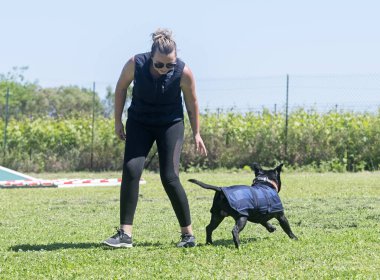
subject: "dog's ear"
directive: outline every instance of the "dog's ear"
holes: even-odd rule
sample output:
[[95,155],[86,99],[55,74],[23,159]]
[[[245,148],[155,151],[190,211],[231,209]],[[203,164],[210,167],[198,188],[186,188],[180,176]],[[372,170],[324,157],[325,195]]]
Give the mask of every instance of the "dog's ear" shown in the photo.
[[254,169],[255,176],[259,176],[258,175],[262,168],[261,168],[260,164],[256,163],[253,163],[252,165],[253,171]]
[[276,173],[280,173],[282,169],[282,166],[285,164],[282,163],[275,168],[275,170],[278,172]]

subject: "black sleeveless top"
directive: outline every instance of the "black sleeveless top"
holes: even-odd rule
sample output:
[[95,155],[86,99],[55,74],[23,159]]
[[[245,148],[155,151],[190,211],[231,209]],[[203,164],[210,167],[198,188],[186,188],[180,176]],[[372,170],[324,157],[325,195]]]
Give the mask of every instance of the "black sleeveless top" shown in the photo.
[[153,78],[149,70],[152,61],[150,52],[136,55],[135,58],[135,64],[134,81],[131,104],[128,110],[128,118],[131,118],[139,122],[150,125],[164,125],[183,120],[183,109],[180,82],[185,64],[183,61],[177,58],[176,65],[174,69],[156,79]]

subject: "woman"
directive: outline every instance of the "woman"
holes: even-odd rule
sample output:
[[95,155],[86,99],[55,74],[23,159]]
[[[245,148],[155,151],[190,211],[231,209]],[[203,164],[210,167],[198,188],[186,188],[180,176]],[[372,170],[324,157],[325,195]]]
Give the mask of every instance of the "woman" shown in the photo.
[[[115,235],[103,242],[108,245],[114,247],[132,247],[132,233],[133,219],[138,199],[139,181],[144,168],[144,162],[154,142],[156,142],[159,158],[161,181],[170,200],[181,228],[181,240],[176,246],[181,247],[192,247],[196,245],[192,229],[189,206],[186,194],[179,180],[179,169],[180,155],[184,138],[184,120],[181,92],[182,91],[195,142],[196,150],[203,155],[207,155],[207,151],[200,134],[199,121],[199,112],[195,88],[195,82],[190,68],[181,60],[177,56],[176,44],[170,31],[166,29],[159,29],[152,35],[153,43],[150,52],[136,55],[129,60],[124,67],[116,87],[115,96],[115,132],[120,139],[125,141],[125,149],[123,171],[120,195],[120,227]],[[125,130],[121,119],[125,103],[127,90],[132,81],[134,82],[131,105],[128,109],[128,117]]]

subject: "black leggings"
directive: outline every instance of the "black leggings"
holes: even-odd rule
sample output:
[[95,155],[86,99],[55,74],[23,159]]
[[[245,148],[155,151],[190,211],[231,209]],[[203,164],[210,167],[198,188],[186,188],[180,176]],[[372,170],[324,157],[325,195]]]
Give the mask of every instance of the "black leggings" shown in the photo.
[[124,160],[120,197],[120,224],[132,225],[138,199],[139,189],[139,181],[144,168],[144,164],[147,156],[155,140],[156,141],[159,158],[161,181],[170,200],[178,220],[181,227],[189,226],[191,222],[189,206],[186,194],[179,180],[179,167],[180,155],[184,138],[184,125],[182,121],[162,126],[151,126],[142,124],[131,119],[128,119],[126,125],[126,138]]

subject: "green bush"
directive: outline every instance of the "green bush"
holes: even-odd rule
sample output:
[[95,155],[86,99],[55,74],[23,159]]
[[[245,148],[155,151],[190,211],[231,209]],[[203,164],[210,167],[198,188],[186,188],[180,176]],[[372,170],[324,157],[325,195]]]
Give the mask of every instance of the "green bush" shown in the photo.
[[[322,114],[316,112],[300,109],[289,114],[287,137],[285,131],[285,117],[281,114],[273,114],[266,110],[260,113],[251,113],[242,114],[232,111],[221,113],[208,113],[201,115],[201,134],[208,150],[208,157],[199,156],[195,151],[189,121],[185,120],[185,139],[181,159],[181,169],[188,171],[222,168],[242,168],[257,161],[265,166],[272,166],[279,162],[285,162],[289,168],[309,170],[341,172],[350,171],[378,170],[380,163],[380,111],[376,113],[333,112]],[[114,123],[112,119],[97,117],[95,122],[94,138],[92,142],[92,118],[81,117],[60,119],[46,118],[15,120],[9,122],[7,132],[7,145],[4,149],[2,140],[0,164],[15,169],[29,172],[56,171],[107,170],[120,170],[122,166],[124,147],[123,142],[117,139],[114,133]],[[159,166],[154,146],[148,158],[150,170],[157,170]],[[4,120],[0,120],[0,131],[4,132]]]
[[[223,114],[209,113],[202,116],[201,121],[202,134],[210,154],[207,159],[207,168],[225,167],[229,168],[249,165],[253,162],[259,162],[264,165],[271,166],[279,162],[285,162],[288,166],[299,167],[311,166],[314,170],[339,172],[348,171],[378,170],[380,162],[380,111],[376,114],[345,112],[332,112],[324,114],[320,114],[315,111],[306,112],[302,108],[290,114],[288,127],[287,138],[285,131],[285,116],[278,114],[273,114],[266,110],[261,113],[249,113],[244,115],[232,112]],[[182,163],[186,166],[199,165],[204,159],[198,161],[192,150],[185,149]],[[186,135],[191,135],[189,128]],[[187,161],[190,157],[191,161]]]

